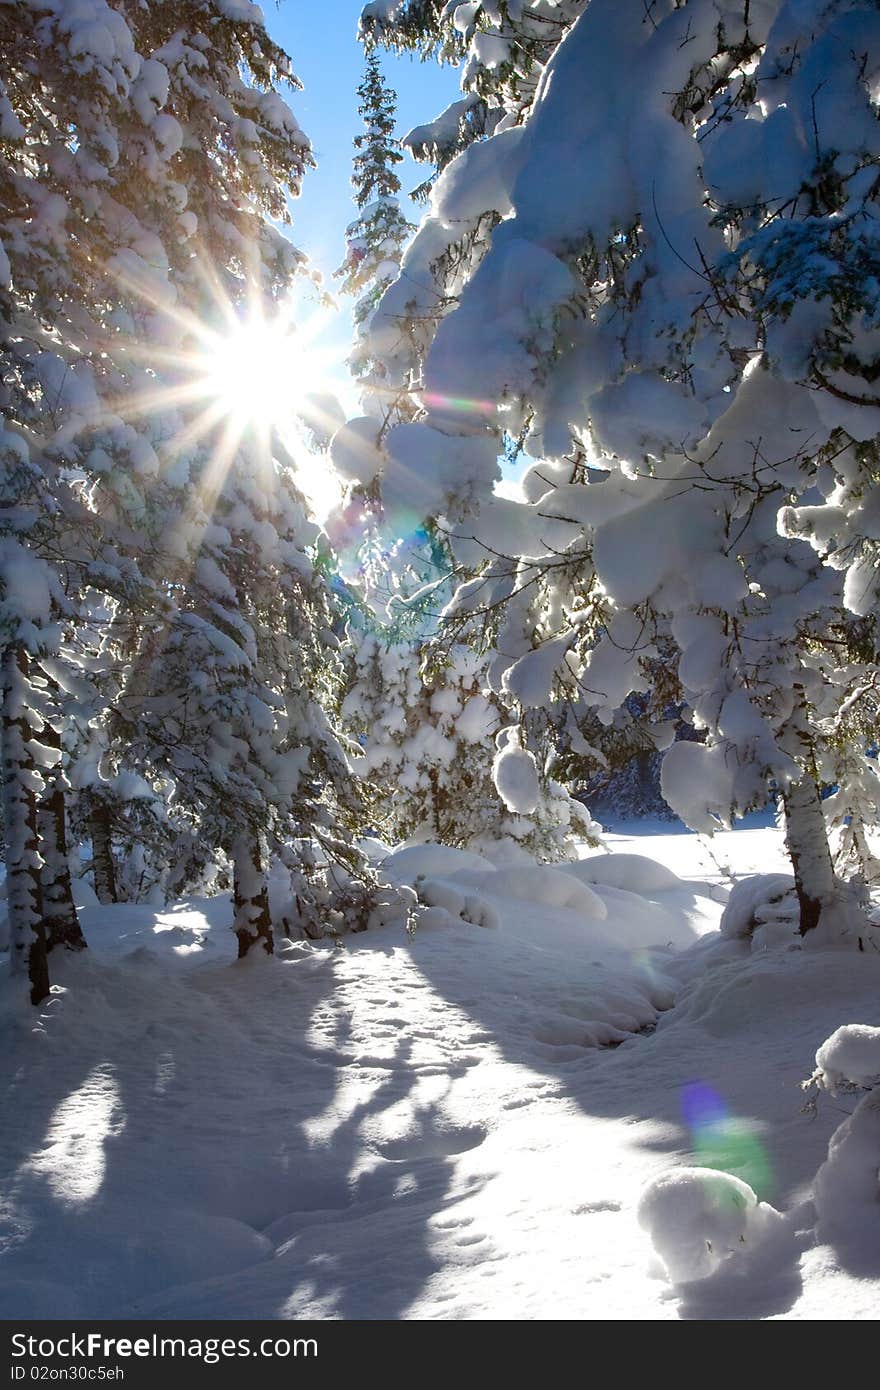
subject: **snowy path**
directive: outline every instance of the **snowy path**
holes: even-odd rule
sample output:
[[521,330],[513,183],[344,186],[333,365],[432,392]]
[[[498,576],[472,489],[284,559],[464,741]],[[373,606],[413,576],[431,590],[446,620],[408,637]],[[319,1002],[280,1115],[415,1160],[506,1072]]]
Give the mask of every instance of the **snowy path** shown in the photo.
[[[795,1238],[796,1221],[764,1270],[676,1292],[652,1270],[652,1251],[633,1214],[643,1183],[672,1163],[705,1162],[737,1172],[782,1211],[802,1201],[841,1113],[830,1101],[806,1116],[798,1083],[811,1070],[816,1046],[843,1021],[880,1022],[880,961],[785,952],[700,965],[707,952],[609,948],[606,939],[573,949],[571,914],[510,899],[497,932],[467,925],[418,932],[413,941],[389,929],[349,940],[346,949],[292,945],[279,960],[232,964],[223,901],[197,904],[158,915],[145,908],[90,909],[83,915],[91,952],[63,965],[67,988],[35,1019],[3,992],[3,1023],[14,1059],[0,1148],[5,1182],[0,1250],[0,1316],[448,1318],[875,1317],[877,1282],[836,1266],[834,1252]],[[718,921],[719,902],[687,887],[644,904],[643,935],[669,915],[689,937]],[[618,846],[647,852],[682,872],[701,849],[695,838],[670,835]],[[778,868],[775,832],[739,832],[736,862]],[[614,1049],[593,1046],[597,1028],[637,1028],[652,1022],[678,988],[678,1003],[650,1036],[632,1036]],[[634,915],[640,900],[608,889],[609,925]]]

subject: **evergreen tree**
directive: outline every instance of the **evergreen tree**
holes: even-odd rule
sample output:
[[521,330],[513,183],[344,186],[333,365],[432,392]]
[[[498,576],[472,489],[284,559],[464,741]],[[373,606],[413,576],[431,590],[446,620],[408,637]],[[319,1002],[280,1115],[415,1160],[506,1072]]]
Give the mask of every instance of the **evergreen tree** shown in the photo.
[[359,217],[346,228],[347,256],[338,272],[344,292],[360,296],[354,310],[355,323],[360,324],[391,279],[396,276],[404,243],[411,228],[402,215],[398,198],[401,185],[394,168],[403,158],[394,135],[396,94],[387,86],[381,71],[376,50],[367,53],[364,76],[358,88],[359,106],[365,129],[353,140],[356,152],[353,161],[352,184]]
[[396,94],[386,85],[375,49],[368,50],[364,76],[358,88],[359,110],[365,130],[355,137],[352,182],[358,217],[346,228],[346,257],[336,274],[345,293],[357,297],[354,308],[356,338],[349,366],[364,388],[364,403],[370,414],[387,417],[394,405],[394,394],[373,361],[366,345],[370,319],[379,299],[398,274],[404,246],[413,227],[403,216],[398,197],[401,183],[394,169],[403,159],[394,133]]
[[[457,562],[483,568],[483,599],[510,609],[498,640],[507,686],[523,705],[539,707],[574,679],[586,705],[613,714],[666,639],[678,647],[680,680],[706,741],[675,743],[663,763],[666,794],[693,825],[710,830],[776,788],[782,798],[804,932],[823,922],[828,938],[858,934],[832,867],[821,804],[824,727],[841,686],[815,651],[828,624],[845,621],[842,604],[863,614],[875,572],[870,520],[874,340],[875,178],[879,127],[871,92],[879,55],[876,5],[821,0],[805,5],[704,0],[654,4],[595,0],[563,12],[559,33],[539,57],[544,75],[525,104],[517,106],[502,53],[475,30],[472,51],[491,73],[481,92],[500,117],[489,139],[471,144],[448,165],[433,188],[430,212],[372,319],[374,352],[417,384],[425,413],[386,436],[381,489],[389,509],[417,495],[425,514],[445,517]],[[520,505],[492,495],[502,431],[538,460]],[[843,586],[792,541],[800,534],[849,576]],[[591,463],[609,475],[600,489],[588,484]],[[812,490],[818,483],[829,504],[816,510]]]
[[[207,344],[237,316],[284,296],[303,259],[277,226],[310,158],[309,146],[278,89],[294,80],[285,54],[268,38],[257,9],[197,0],[141,6],[63,3],[49,11],[20,0],[2,15],[4,47],[0,178],[4,216],[0,231],[0,321],[3,344],[3,499],[4,781],[14,959],[29,960],[34,1002],[49,988],[44,959],[63,878],[58,766],[68,758],[76,823],[89,829],[99,893],[109,901],[120,894],[118,850],[149,819],[160,837],[200,833],[237,862],[236,928],[242,953],[257,936],[271,947],[263,875],[266,844],[316,821],[320,840],[346,847],[322,788],[336,782],[340,801],[351,799],[344,754],[312,696],[290,679],[307,647],[321,664],[332,636],[304,506],[263,435],[246,438],[202,392]],[[86,674],[97,700],[64,697]],[[44,837],[55,831],[51,854],[39,855],[40,797]],[[222,787],[224,814],[210,817]]]

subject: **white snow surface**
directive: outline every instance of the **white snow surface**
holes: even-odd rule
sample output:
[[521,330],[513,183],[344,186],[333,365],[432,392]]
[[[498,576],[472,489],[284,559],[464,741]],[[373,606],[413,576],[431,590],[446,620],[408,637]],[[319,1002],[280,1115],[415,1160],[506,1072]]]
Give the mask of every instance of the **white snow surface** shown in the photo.
[[[8,1079],[0,1125],[4,1195],[0,1241],[0,1317],[416,1319],[875,1319],[880,1259],[876,1220],[863,1221],[876,1189],[876,1096],[840,1140],[839,1127],[859,1097],[818,1095],[814,1114],[804,1113],[801,1086],[823,1041],[849,1021],[880,1027],[880,954],[754,946],[716,930],[732,877],[785,869],[777,830],[723,832],[712,841],[677,833],[607,835],[606,848],[656,862],[630,865],[629,888],[605,883],[611,863],[597,856],[557,869],[513,865],[419,847],[395,855],[399,880],[437,880],[492,907],[494,930],[431,907],[412,937],[390,926],[332,943],[281,943],[277,956],[234,962],[228,899],[191,900],[166,909],[84,906],[87,953],[52,959],[58,986],[38,1011],[21,998],[20,983],[0,974],[0,1014]],[[566,878],[601,903],[603,917],[557,891]],[[840,1201],[839,1170],[860,1176],[852,1213]]]

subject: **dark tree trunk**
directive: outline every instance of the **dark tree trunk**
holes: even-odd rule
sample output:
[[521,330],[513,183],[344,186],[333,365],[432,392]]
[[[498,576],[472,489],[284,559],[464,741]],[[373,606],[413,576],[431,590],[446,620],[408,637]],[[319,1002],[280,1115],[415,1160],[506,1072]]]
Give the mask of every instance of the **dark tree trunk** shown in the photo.
[[242,959],[258,941],[269,955],[275,951],[267,886],[259,837],[250,832],[245,832],[235,838],[232,849],[234,872],[234,930],[238,940],[238,957]]
[[437,769],[433,768],[428,772],[431,791],[431,811],[433,819],[433,835],[435,840],[440,843],[445,843],[442,809],[442,793],[439,782],[439,775]]
[[89,816],[89,825],[92,844],[94,883],[96,895],[102,906],[118,902],[118,897],[112,853],[111,828],[111,820],[109,808],[105,801],[94,799]]
[[37,790],[40,778],[31,745],[35,732],[28,717],[29,657],[22,645],[6,647],[2,659],[2,712],[0,716],[0,740],[2,744],[3,796],[6,832],[7,895],[10,935],[11,967],[14,973],[27,973],[30,983],[30,1000],[36,1006],[49,995],[50,990],[40,868]]
[[[82,933],[73,897],[68,852],[65,794],[59,769],[54,780],[48,787],[40,803],[38,819],[43,859],[41,878],[47,950],[51,951],[55,946],[63,946],[70,950],[83,950],[87,944]],[[62,739],[48,723],[41,734],[41,742],[60,751]]]

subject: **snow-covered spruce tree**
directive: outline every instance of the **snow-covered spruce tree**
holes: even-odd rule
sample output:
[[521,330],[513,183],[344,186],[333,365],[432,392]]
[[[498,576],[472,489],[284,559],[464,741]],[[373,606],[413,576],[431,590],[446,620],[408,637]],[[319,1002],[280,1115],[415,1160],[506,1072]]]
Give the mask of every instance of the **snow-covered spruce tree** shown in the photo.
[[[404,246],[412,227],[403,216],[399,201],[400,182],[394,167],[403,159],[393,134],[396,96],[385,83],[375,48],[367,51],[365,75],[357,91],[365,130],[356,137],[351,181],[359,216],[346,230],[346,257],[336,273],[346,294],[357,296],[354,308],[355,342],[347,363],[360,388],[364,415],[343,423],[328,442],[334,467],[346,490],[328,525],[331,538],[344,565],[371,591],[370,603],[375,607],[391,598],[395,588],[386,559],[392,547],[400,558],[402,538],[385,534],[374,483],[381,461],[380,442],[390,424],[412,415],[407,380],[389,376],[385,364],[378,362],[369,350],[369,328],[375,306],[398,274]],[[415,547],[424,551],[424,556],[416,556],[416,568],[421,570],[424,558],[432,568],[442,547],[418,527]],[[407,561],[397,569],[412,570],[412,565]]]
[[578,794],[597,813],[599,820],[676,819],[661,793],[660,780],[663,752],[677,738],[692,740],[701,738],[692,723],[692,712],[683,703],[677,678],[675,650],[669,643],[663,654],[645,663],[646,691],[631,693],[611,715],[580,700],[569,700],[557,737],[562,780],[578,788]]
[[[440,62],[461,64],[463,95],[432,120],[413,129],[404,139],[416,159],[431,162],[438,173],[469,144],[506,126],[520,124],[531,106],[544,65],[588,0],[537,0],[527,8],[500,2],[445,4],[432,0],[410,0],[394,7],[377,0],[362,9],[360,28],[367,40],[401,52],[418,53],[423,62],[435,56]],[[427,196],[434,178],[430,176],[416,193]]]
[[406,840],[433,841],[463,847],[483,835],[490,838],[501,829],[504,814],[491,778],[491,742],[501,719],[499,709],[481,693],[480,658],[473,650],[460,644],[442,652],[415,637],[405,640],[370,627],[349,635],[353,670],[340,713],[361,744],[355,765],[368,789],[372,816],[380,833],[393,844]]
[[875,752],[871,753],[854,741],[845,743],[831,763],[829,785],[835,789],[823,802],[836,873],[843,877],[856,880],[861,879],[867,886],[876,887],[880,879],[880,859],[877,842],[877,828],[880,823],[880,785]]
[[[433,189],[430,212],[372,322],[376,352],[405,365],[427,408],[421,421],[388,432],[382,492],[393,502],[416,475],[427,509],[450,516],[461,547],[526,556],[523,586],[539,571],[548,576],[545,664],[554,654],[612,706],[598,671],[611,644],[634,673],[651,654],[645,620],[669,631],[680,647],[683,680],[710,742],[672,747],[667,784],[692,795],[689,817],[708,829],[776,785],[782,791],[805,931],[822,919],[835,936],[848,918],[831,867],[819,797],[816,731],[835,683],[811,658],[816,634],[840,603],[840,592],[775,532],[780,506],[789,531],[811,522],[799,507],[820,475],[845,406],[855,435],[872,430],[869,399],[828,374],[871,364],[870,256],[877,120],[871,97],[880,19],[873,4],[749,4],[707,0],[652,5],[591,0],[550,56],[528,109],[511,110],[503,79],[483,90],[501,115],[491,139],[472,145],[448,165]],[[500,429],[523,436],[537,459],[525,507],[490,496]],[[568,582],[578,562],[606,597],[601,623],[590,630]],[[611,476],[600,489],[585,485],[582,464],[599,463]],[[420,276],[432,302],[413,306],[406,281]],[[421,323],[421,338],[398,327],[408,309]],[[469,227],[467,256],[447,257]],[[486,577],[509,583],[490,560]]]
[[[316,655],[325,648],[320,579],[308,552],[314,532],[264,446],[234,447],[233,433],[205,418],[197,387],[208,330],[218,330],[218,298],[241,311],[283,296],[302,258],[271,220],[286,217],[285,193],[296,192],[310,150],[278,88],[292,79],[287,58],[267,36],[258,9],[199,0],[144,6],[63,3],[47,11],[23,1],[4,10],[3,149],[2,303],[5,397],[15,469],[36,466],[37,515],[53,526],[28,529],[26,550],[43,564],[49,605],[38,618],[52,646],[52,603],[67,602],[71,617],[102,607],[103,637],[95,659],[111,709],[93,712],[99,757],[78,758],[78,799],[106,805],[136,778],[154,794],[168,795],[193,832],[213,838],[214,847],[240,852],[236,926],[241,952],[258,936],[270,946],[262,861],[265,838],[295,830],[346,851],[324,788],[337,781],[340,801],[350,796],[344,760],[315,701],[291,679],[309,642]],[[18,736],[23,670],[9,661],[10,760],[45,756],[33,739]],[[163,693],[181,700],[176,727],[162,731],[149,707]],[[31,823],[35,774],[22,764],[23,797],[12,808],[26,830]],[[11,523],[21,528],[29,493],[12,478]],[[15,838],[24,874],[36,867],[28,832]],[[112,868],[113,816],[95,840]],[[153,682],[162,665],[177,662],[177,683]],[[25,928],[36,915],[33,893],[22,907]],[[32,698],[31,732],[38,728],[39,700]],[[303,605],[297,583],[320,596]],[[245,809],[231,797],[239,779]],[[346,902],[359,894],[347,883]]]
[[[0,717],[7,890],[12,970],[29,975],[32,1002],[38,1004],[49,992],[47,953],[54,944],[82,945],[82,938],[73,905],[65,857],[65,814],[59,712],[50,682],[40,664],[56,659],[62,639],[62,623],[70,618],[73,609],[58,571],[44,556],[53,549],[56,503],[49,490],[49,477],[27,427],[27,411],[22,411],[19,420],[0,423],[0,646],[2,653],[2,713]],[[11,385],[6,400],[16,399]]]
[[[327,874],[345,888],[346,901],[355,902],[359,861],[354,845],[359,804],[346,756],[324,709],[334,705],[333,684],[339,677],[329,586],[312,553],[318,530],[307,518],[304,501],[290,476],[273,459],[255,455],[244,440],[211,506],[212,525],[193,508],[182,531],[201,533],[198,565],[183,587],[177,611],[162,641],[146,656],[137,681],[117,704],[143,761],[175,786],[174,804],[208,842],[223,850],[233,862],[239,951],[243,956],[257,937],[272,949],[266,878],[267,849],[297,843],[314,883],[299,892],[301,922],[315,935],[328,892]],[[364,912],[368,890],[361,883]]]
[[[594,840],[596,827],[549,770],[558,739],[548,737],[545,718],[532,714],[521,764],[526,779],[495,786],[494,768],[511,739],[510,702],[504,689],[489,682],[493,658],[485,622],[470,622],[466,614],[447,624],[441,618],[461,576],[441,529],[432,517],[414,524],[418,502],[406,513],[386,507],[371,472],[384,470],[379,430],[365,417],[344,425],[330,445],[334,460],[347,477],[370,478],[368,486],[353,484],[342,507],[326,523],[349,587],[348,689],[340,711],[361,748],[355,764],[370,792],[375,823],[390,840],[425,839],[494,851],[500,842],[513,842],[541,859],[558,859],[572,853],[571,830]],[[512,745],[504,757],[509,770],[515,762]],[[526,735],[526,720],[519,719],[518,742]]]
[[436,637],[436,616],[452,589],[449,549],[429,521],[400,536],[388,531],[372,485],[381,460],[380,443],[389,426],[413,413],[404,384],[389,377],[365,349],[373,309],[398,272],[404,243],[412,229],[401,214],[395,165],[403,159],[393,135],[395,94],[384,83],[375,49],[368,47],[365,76],[358,90],[365,132],[357,137],[352,180],[360,216],[347,230],[348,254],[339,272],[345,292],[360,295],[355,307],[356,345],[348,364],[361,387],[365,416],[348,422],[331,442],[331,455],[348,491],[327,526],[351,587],[347,641],[349,676],[340,714],[360,744],[355,765],[366,783],[374,823],[391,841],[425,838],[458,845],[498,830],[506,815],[491,781],[492,737],[498,722],[498,711],[479,694],[481,657],[461,642],[450,648]]
[[44,787],[42,770],[57,761],[57,751],[38,739],[44,728],[38,689],[33,684],[33,657],[54,646],[53,607],[64,600],[50,567],[22,545],[21,511],[40,496],[40,473],[31,463],[25,441],[5,429],[0,435],[0,522],[0,636],[4,646],[0,661],[1,694],[0,725],[7,896],[11,960],[14,972],[28,975],[32,1004],[38,1004],[49,992],[46,927],[43,911],[42,859],[39,852],[39,797]]
[[413,227],[403,216],[399,201],[400,181],[394,168],[403,158],[394,135],[396,94],[385,83],[375,48],[367,53],[364,77],[358,88],[359,110],[365,130],[355,137],[352,182],[358,217],[346,228],[346,257],[336,274],[344,292],[357,297],[354,309],[356,340],[350,362],[351,370],[374,399],[381,396],[383,381],[371,379],[370,361],[363,342],[373,309],[386,288],[397,277],[404,245]]
[[[462,643],[453,650],[440,650],[436,642],[437,614],[453,588],[448,549],[425,527],[383,549],[380,514],[369,512],[369,500],[350,501],[327,525],[338,548],[337,561],[345,578],[341,587],[347,618],[343,653],[346,671],[340,718],[354,742],[354,764],[362,780],[374,829],[393,843],[415,837],[461,845],[501,811],[491,780],[491,756],[484,751],[498,722],[496,710],[478,694],[480,657]],[[368,520],[367,536],[360,528]]]

